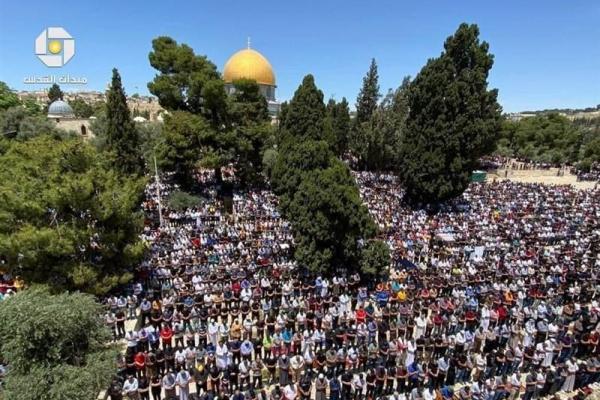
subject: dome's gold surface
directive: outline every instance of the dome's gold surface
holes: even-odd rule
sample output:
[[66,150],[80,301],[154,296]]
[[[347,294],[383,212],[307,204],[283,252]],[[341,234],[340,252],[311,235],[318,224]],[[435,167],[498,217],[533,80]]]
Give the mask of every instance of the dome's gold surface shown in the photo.
[[223,78],[225,82],[229,83],[235,80],[243,78],[252,79],[261,84],[270,85],[275,86],[275,76],[272,67],[266,58],[258,52],[252,49],[244,49],[235,53],[226,63],[223,72]]

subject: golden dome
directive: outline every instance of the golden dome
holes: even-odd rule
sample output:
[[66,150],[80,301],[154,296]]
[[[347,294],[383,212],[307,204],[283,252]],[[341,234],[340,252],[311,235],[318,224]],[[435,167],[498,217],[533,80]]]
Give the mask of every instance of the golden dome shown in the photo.
[[275,76],[272,68],[269,62],[263,55],[256,51],[248,48],[236,52],[227,62],[224,67],[223,74],[223,79],[226,83],[230,83],[235,80],[243,78],[252,79],[261,84],[275,86]]

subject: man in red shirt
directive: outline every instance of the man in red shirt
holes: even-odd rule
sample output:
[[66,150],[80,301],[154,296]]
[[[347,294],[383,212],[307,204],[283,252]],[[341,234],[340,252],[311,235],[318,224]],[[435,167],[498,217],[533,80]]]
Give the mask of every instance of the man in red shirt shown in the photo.
[[172,340],[173,332],[169,325],[166,324],[165,323],[160,331],[160,336],[163,347],[172,347]]

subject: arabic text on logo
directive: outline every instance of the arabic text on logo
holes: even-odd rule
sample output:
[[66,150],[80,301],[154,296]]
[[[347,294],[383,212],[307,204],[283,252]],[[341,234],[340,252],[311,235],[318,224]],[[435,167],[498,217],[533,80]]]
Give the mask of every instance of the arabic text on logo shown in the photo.
[[41,32],[35,41],[35,53],[42,62],[49,67],[60,67],[69,62],[75,53],[75,41],[71,35],[62,27],[49,27]]

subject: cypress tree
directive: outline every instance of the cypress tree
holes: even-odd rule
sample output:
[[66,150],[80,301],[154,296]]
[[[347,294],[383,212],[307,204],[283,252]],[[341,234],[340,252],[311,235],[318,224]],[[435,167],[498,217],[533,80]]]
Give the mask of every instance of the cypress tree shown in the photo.
[[479,41],[479,30],[477,26],[462,23],[454,35],[447,39],[440,57],[429,60],[411,84],[408,93],[408,113],[406,131],[401,137],[399,172],[400,177],[406,187],[408,198],[418,202],[434,202],[441,201],[460,195],[468,186],[471,174],[479,158],[494,149],[496,137],[500,129],[501,108],[497,102],[497,90],[487,90],[487,78],[493,63],[493,55],[489,53],[489,43]]
[[350,126],[350,121],[349,106],[345,96],[340,102],[336,103],[333,112],[332,128],[335,140],[334,151],[340,156],[344,154],[347,151],[348,145]]
[[292,99],[285,110],[285,119],[281,121],[282,127],[285,132],[291,135],[296,139],[312,139],[319,140],[323,139],[324,121],[326,113],[326,108],[323,102],[323,92],[316,87],[313,76],[309,74],[305,76],[301,84],[296,91]]
[[116,164],[125,174],[141,174],[143,170],[143,166],[140,148],[140,141],[127,104],[126,97],[118,70],[115,68],[113,72],[111,84],[107,94],[106,109],[106,113],[107,125],[106,129],[108,149],[114,153]]

